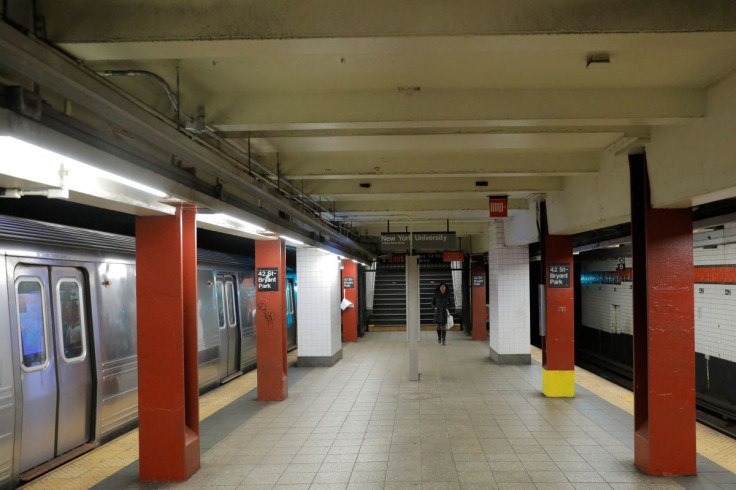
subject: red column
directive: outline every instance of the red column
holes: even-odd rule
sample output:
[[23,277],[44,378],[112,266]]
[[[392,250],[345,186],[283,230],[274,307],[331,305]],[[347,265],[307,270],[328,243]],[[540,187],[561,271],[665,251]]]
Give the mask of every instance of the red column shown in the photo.
[[284,400],[288,396],[286,314],[286,258],[284,240],[262,240],[255,243],[257,317],[256,322],[257,358],[257,387],[259,400],[270,401]]
[[650,192],[645,155],[630,155],[633,266],[635,445],[635,465],[649,475],[691,475],[696,473],[695,404],[695,374],[692,217],[691,209],[651,209]]
[[574,274],[572,240],[571,236],[555,235],[547,235],[542,238],[543,270],[545,281],[546,309],[544,313],[546,320],[546,333],[543,344],[543,393],[549,397],[572,397],[575,393],[574,370],[575,361],[574,350]]
[[542,269],[544,280],[544,301],[547,307],[541,313],[547,330],[541,338],[543,359],[542,366],[542,392],[549,397],[575,397],[574,360],[574,278],[572,237],[562,235],[549,235],[548,229],[546,201],[539,204]]
[[473,263],[471,270],[472,281],[471,285],[472,289],[472,339],[482,341],[487,340],[486,321],[488,313],[487,306],[487,285],[486,270],[483,264]]
[[144,481],[184,481],[200,468],[200,455],[197,390],[196,259],[195,209],[180,207],[174,216],[140,217],[136,218],[136,273],[140,473],[140,479]]
[[343,297],[354,305],[342,311],[342,340],[345,342],[353,342],[357,341],[357,319],[358,315],[357,274],[357,265],[351,259],[343,259],[342,264],[343,264],[342,277]]

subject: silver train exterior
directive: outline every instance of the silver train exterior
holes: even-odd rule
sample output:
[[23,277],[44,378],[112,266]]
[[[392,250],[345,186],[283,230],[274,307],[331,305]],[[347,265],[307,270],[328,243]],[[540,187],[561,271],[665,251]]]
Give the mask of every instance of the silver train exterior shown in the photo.
[[[23,473],[59,456],[104,442],[134,427],[137,422],[137,367],[136,344],[135,243],[133,238],[22,219],[0,216],[0,251],[2,255],[0,283],[0,488],[10,488],[20,483]],[[255,365],[255,297],[253,260],[214,252],[198,250],[198,303],[199,381],[201,393]]]

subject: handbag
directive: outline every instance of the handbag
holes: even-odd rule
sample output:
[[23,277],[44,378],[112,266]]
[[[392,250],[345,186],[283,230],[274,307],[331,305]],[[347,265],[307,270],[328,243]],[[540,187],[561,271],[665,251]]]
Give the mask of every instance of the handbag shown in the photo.
[[447,311],[447,319],[445,327],[445,330],[450,330],[454,325],[454,321],[453,316],[449,313],[451,312]]

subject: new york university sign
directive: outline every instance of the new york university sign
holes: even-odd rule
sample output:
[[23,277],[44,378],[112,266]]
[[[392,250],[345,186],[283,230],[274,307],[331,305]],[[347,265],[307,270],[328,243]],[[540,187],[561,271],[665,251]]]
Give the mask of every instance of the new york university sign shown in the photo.
[[[428,251],[436,251],[455,250],[457,246],[455,232],[415,232],[413,235],[412,245],[415,250]],[[381,233],[381,251],[407,251],[410,246],[411,233]]]

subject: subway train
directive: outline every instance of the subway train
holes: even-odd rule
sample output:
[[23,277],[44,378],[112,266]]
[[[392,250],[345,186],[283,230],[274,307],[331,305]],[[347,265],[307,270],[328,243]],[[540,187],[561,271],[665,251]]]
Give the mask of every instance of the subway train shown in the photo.
[[[699,421],[736,438],[736,317],[736,222],[727,222],[720,225],[694,230],[693,237],[696,397]],[[600,248],[580,253],[575,260],[576,276],[576,363],[629,388],[633,375],[633,325],[632,282],[633,274],[631,244],[625,243],[618,246]]]
[[[3,271],[0,277],[0,395],[0,488],[11,487],[35,476],[44,468],[67,459],[135,427],[137,420],[137,394],[135,240],[129,237],[19,218],[0,216],[0,249]],[[199,388],[202,393],[254,367],[256,360],[254,259],[199,249],[197,267]],[[290,270],[287,281],[288,347],[294,349],[296,342],[296,275]]]

